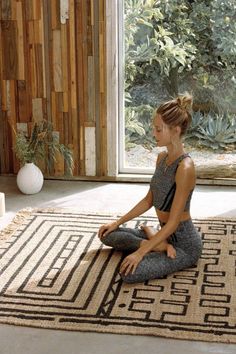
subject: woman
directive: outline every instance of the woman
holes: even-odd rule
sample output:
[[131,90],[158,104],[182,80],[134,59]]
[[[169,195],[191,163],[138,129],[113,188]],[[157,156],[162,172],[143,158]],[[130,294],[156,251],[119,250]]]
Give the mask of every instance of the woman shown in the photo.
[[[146,196],[133,208],[118,220],[100,227],[98,235],[103,243],[127,254],[121,265],[120,272],[124,281],[129,283],[142,282],[151,279],[160,278],[172,273],[186,268],[195,265],[201,254],[202,246],[201,239],[192,222],[190,214],[190,202],[196,179],[194,165],[191,158],[185,151],[181,140],[186,131],[191,119],[190,109],[192,104],[192,96],[184,95],[162,104],[157,110],[153,121],[155,138],[159,147],[166,146],[168,152],[163,152],[158,155],[155,172],[150,183],[150,188]],[[144,226],[139,229],[121,228],[120,225],[148,211],[153,205],[155,207],[161,228],[155,232]]]

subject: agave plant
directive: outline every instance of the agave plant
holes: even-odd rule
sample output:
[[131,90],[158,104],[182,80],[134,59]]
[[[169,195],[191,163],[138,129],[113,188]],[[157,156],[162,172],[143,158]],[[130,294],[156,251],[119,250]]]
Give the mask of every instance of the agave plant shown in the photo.
[[125,110],[125,123],[126,143],[126,147],[133,147],[137,145],[143,145],[150,148],[155,146],[155,141],[152,135],[152,124],[153,108],[148,105],[142,105],[134,107],[127,107]]
[[194,135],[200,139],[200,143],[203,145],[213,149],[217,149],[226,148],[228,144],[232,144],[236,143],[236,117],[230,115],[226,113],[224,114],[215,114],[217,115],[208,114],[206,124],[202,125],[199,125],[197,130]]
[[205,117],[201,111],[197,111],[192,114],[192,120],[187,132],[186,136],[184,137],[187,139],[195,138],[196,136],[196,134],[200,128],[205,127],[206,122],[206,118]]

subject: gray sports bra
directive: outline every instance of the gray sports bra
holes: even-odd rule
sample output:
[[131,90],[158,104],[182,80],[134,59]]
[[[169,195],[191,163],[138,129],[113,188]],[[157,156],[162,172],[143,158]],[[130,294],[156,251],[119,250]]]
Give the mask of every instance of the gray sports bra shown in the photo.
[[[150,184],[150,188],[152,192],[153,200],[153,206],[158,209],[162,211],[170,211],[172,203],[174,198],[176,187],[175,177],[178,166],[181,161],[185,158],[191,156],[188,154],[183,154],[172,163],[173,164],[167,165],[166,163],[167,155],[165,155],[161,161],[157,164],[156,169],[153,176],[152,176]],[[189,193],[184,210],[189,212],[191,199],[193,190]]]

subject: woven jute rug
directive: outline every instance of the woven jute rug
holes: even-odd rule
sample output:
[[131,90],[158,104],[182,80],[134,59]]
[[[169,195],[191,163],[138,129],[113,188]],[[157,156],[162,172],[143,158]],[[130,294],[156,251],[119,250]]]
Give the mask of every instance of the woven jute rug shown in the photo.
[[[236,221],[231,219],[216,219],[194,220],[195,225],[201,233],[204,245],[203,254],[197,266],[178,272],[163,279],[159,279],[137,284],[124,284],[119,275],[119,269],[122,259],[122,254],[102,245],[97,236],[97,230],[104,223],[114,220],[115,216],[80,213],[72,210],[25,210],[19,213],[12,224],[1,233],[0,250],[0,323],[69,330],[105,332],[124,334],[151,335],[192,340],[197,340],[236,343],[236,284],[235,280],[236,250]],[[153,226],[157,222],[155,217],[140,217],[128,223],[129,227],[138,227],[139,223],[146,222]]]

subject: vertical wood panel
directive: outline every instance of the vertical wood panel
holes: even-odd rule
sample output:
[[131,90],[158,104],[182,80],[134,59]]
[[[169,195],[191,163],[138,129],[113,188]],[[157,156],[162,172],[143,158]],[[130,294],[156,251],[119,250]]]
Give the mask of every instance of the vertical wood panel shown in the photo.
[[17,14],[18,16],[17,11],[17,7],[18,3],[17,5],[17,0],[11,0],[11,19],[13,20],[17,20]]
[[89,104],[88,105],[87,122],[93,122],[95,126],[95,114],[96,116],[95,107],[95,81],[94,62],[94,58],[91,56],[89,56],[88,59],[88,73],[87,77],[88,87],[88,100]]
[[[7,112],[7,116],[8,120],[10,120],[12,125],[16,128],[17,121],[18,105],[17,107],[16,81],[14,80],[9,80],[8,92],[9,108]],[[9,154],[9,161],[13,166],[13,172],[16,173],[18,168],[18,164],[16,163],[16,159],[14,155],[13,154]],[[8,123],[6,127],[8,135],[9,142],[15,142],[15,137],[10,128],[9,130],[9,125]]]
[[[2,173],[6,173],[7,171],[7,169],[5,165],[5,158],[7,154],[6,151],[4,154],[0,153],[0,171],[1,169]],[[0,130],[1,132],[4,132],[4,118],[6,114],[6,111],[3,111],[0,107]],[[3,151],[5,151],[4,137],[4,133],[0,134],[0,152]]]
[[7,80],[2,80],[1,85],[1,108],[3,111],[7,111],[8,110],[7,103]]
[[38,122],[42,120],[43,112],[43,103],[41,98],[33,98],[32,101],[32,117],[34,122]]
[[75,1],[69,0],[69,40],[70,46],[69,44],[70,52],[70,90],[71,108],[70,112],[71,116],[71,119],[69,123],[71,126],[70,134],[71,136],[71,141],[74,155],[75,163],[75,174],[79,174],[80,169],[79,162],[79,156],[80,152],[79,147],[78,121],[77,98],[77,82],[76,59],[76,34],[75,9],[76,9],[75,5]]
[[[65,107],[66,107],[64,111],[67,112],[68,112],[68,94],[69,82],[68,69],[69,71],[68,64],[68,44],[67,40],[68,34],[68,26],[67,26],[63,24],[61,26],[61,48],[62,56],[61,60],[62,64],[62,83],[63,87],[62,91],[66,94],[65,97],[63,100]],[[66,98],[67,98],[67,102],[65,104],[64,100]]]
[[12,142],[9,128],[7,112],[5,111],[1,111],[0,114],[0,119],[1,137],[0,139],[1,149],[0,151],[4,151],[4,154],[1,153],[0,157],[1,163],[1,169],[2,173],[9,173],[9,170],[13,172],[13,159],[11,151],[6,149],[6,147],[11,146]]
[[60,16],[61,24],[65,24],[66,22],[69,18],[69,0],[60,0]]
[[12,18],[11,7],[11,0],[1,0],[1,19],[4,20],[10,19]]
[[61,92],[63,91],[62,74],[62,67],[61,48],[61,31],[57,30],[53,30],[53,74],[54,90],[57,92]]
[[1,21],[1,40],[2,44],[1,48],[2,50],[1,54],[2,58],[2,63],[3,79],[13,79],[13,80],[17,78],[18,76],[18,66],[17,43],[17,25],[16,21],[8,20],[3,20],[5,21]]
[[85,141],[84,124],[87,119],[86,104],[86,98],[87,86],[84,78],[87,76],[87,64],[86,60],[87,46],[86,26],[87,12],[87,2],[80,0],[76,0],[76,12],[78,15],[76,23],[76,39],[77,59],[78,57],[77,66],[78,90],[79,114],[79,122],[80,144],[80,153],[79,157],[80,163],[80,170],[81,174],[85,174]]
[[17,2],[16,5],[16,9],[17,29],[17,39],[18,59],[18,66],[19,70],[17,79],[20,80],[25,80],[25,72],[24,53],[24,44],[23,25],[23,21],[22,4],[21,2]]
[[89,176],[95,176],[96,174],[96,155],[95,136],[95,128],[93,127],[85,127],[85,149],[86,159],[85,163],[86,175]]
[[37,97],[42,97],[43,95],[43,78],[42,74],[43,68],[43,58],[42,45],[40,44],[35,44],[30,46],[30,62],[32,89],[32,97],[36,98]]
[[60,2],[57,0],[52,0],[50,1],[51,5],[51,13],[53,14],[51,23],[52,27],[53,30],[60,29]]
[[30,120],[32,112],[32,101],[31,101],[28,93],[29,89],[25,80],[18,80],[17,83],[17,94],[18,114],[18,121],[23,123],[24,121],[25,123],[28,122]]

